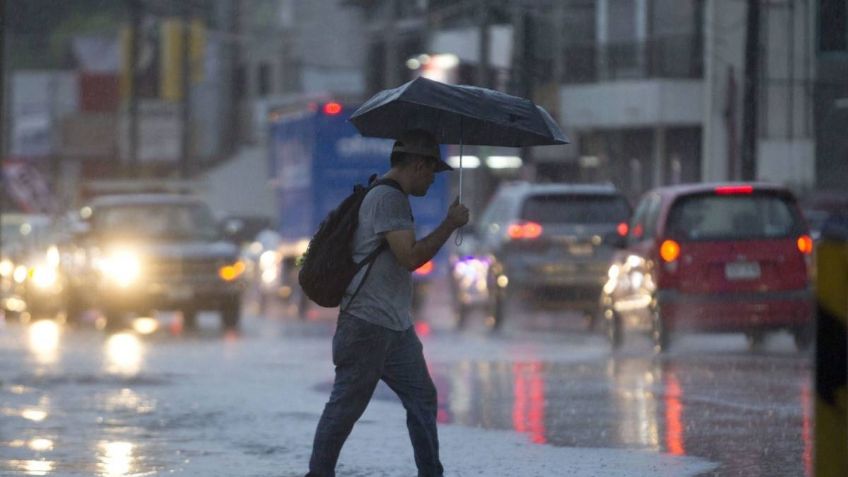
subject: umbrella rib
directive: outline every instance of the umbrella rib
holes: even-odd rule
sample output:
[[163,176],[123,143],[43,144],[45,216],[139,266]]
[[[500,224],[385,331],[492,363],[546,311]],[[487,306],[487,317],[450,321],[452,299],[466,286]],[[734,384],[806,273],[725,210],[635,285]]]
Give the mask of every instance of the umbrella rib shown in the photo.
[[[425,107],[439,111],[447,111],[451,113],[456,114],[465,118],[473,120],[477,120],[481,119],[473,116],[468,115],[449,107],[435,107],[431,105],[417,101],[406,99],[397,99],[396,102],[399,103],[413,104],[419,106]],[[512,124],[508,125],[501,125],[504,127],[509,127],[542,139],[546,139],[545,137],[532,130],[519,126],[521,125]],[[499,124],[493,121],[485,120],[494,124]],[[545,124],[546,128],[547,124]]]

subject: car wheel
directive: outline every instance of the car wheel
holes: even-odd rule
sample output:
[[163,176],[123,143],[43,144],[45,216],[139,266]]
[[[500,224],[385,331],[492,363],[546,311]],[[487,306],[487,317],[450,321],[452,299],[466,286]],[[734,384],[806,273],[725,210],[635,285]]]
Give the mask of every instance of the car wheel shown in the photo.
[[259,311],[260,314],[264,316],[269,312],[270,299],[269,295],[261,290],[258,293],[257,299]]
[[127,323],[127,313],[116,310],[107,310],[102,311],[105,318],[105,329],[108,331],[112,331],[119,330],[126,327]]
[[468,306],[459,302],[456,306],[456,329],[460,330],[464,328],[470,311]]
[[624,340],[623,331],[623,324],[620,315],[611,309],[604,310],[604,315],[606,326],[606,330],[607,338],[613,350],[616,350],[620,348]]
[[490,309],[492,321],[492,331],[497,332],[502,329],[506,314],[507,298],[505,297],[503,292],[495,292],[490,302]]
[[241,316],[241,308],[239,300],[235,300],[223,306],[220,310],[222,325],[225,329],[234,329],[238,327]]
[[69,291],[65,298],[65,319],[68,324],[78,324],[81,320],[85,310],[79,295],[75,292]]
[[745,333],[747,343],[750,351],[754,352],[762,350],[765,342],[766,337],[766,333],[762,331],[756,330],[758,331],[750,331]]
[[425,303],[427,296],[426,297],[427,289],[426,284],[418,282],[420,283],[413,283],[413,288],[412,301],[411,305],[413,314],[416,315],[421,311]]
[[813,324],[799,326],[792,331],[795,345],[797,350],[803,352],[808,351],[812,346],[815,339],[815,330]]
[[308,317],[308,310],[310,305],[310,301],[306,293],[301,290],[299,294],[297,306],[297,315],[300,320],[305,321]]
[[585,330],[590,333],[596,330],[598,321],[599,312],[596,310],[586,310],[583,315],[584,317],[584,322]]
[[182,310],[182,316],[183,328],[189,330],[193,330],[197,328],[197,310],[193,308],[187,308]]
[[651,333],[655,351],[659,353],[668,351],[670,344],[670,333],[660,311],[658,306],[654,305],[652,308],[652,329]]

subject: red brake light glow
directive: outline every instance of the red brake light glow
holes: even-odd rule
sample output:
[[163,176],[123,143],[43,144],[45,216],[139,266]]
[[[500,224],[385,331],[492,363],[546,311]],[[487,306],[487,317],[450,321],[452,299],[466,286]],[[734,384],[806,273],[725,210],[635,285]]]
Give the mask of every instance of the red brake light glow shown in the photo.
[[619,236],[626,237],[628,233],[629,229],[629,225],[625,222],[620,222],[617,227],[616,230]]
[[417,335],[422,336],[426,336],[430,335],[431,331],[432,331],[430,325],[425,321],[416,321],[414,327],[415,325],[415,330]]
[[514,240],[527,239],[535,239],[541,236],[543,228],[540,224],[533,222],[520,222],[509,225],[507,232],[509,238]]
[[428,275],[433,272],[434,268],[434,264],[432,260],[430,260],[415,270],[415,274],[420,276],[424,276]]
[[323,105],[323,112],[327,115],[332,116],[337,115],[341,113],[343,108],[341,104],[336,102],[330,102]]
[[750,185],[740,185],[736,186],[721,186],[715,188],[715,193],[719,195],[728,195],[753,194],[753,187]]
[[808,235],[801,235],[797,240],[797,245],[798,249],[802,254],[807,255],[812,254],[813,250],[813,242],[812,238]]
[[680,253],[680,245],[676,241],[672,240],[665,240],[661,244],[659,252],[660,252],[660,257],[667,263],[675,261],[679,257]]

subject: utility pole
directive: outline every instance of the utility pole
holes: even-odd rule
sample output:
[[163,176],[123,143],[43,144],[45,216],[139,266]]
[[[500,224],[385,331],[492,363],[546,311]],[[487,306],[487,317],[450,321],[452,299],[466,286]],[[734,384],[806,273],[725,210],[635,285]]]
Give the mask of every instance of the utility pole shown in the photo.
[[[512,94],[532,100],[535,88],[536,48],[534,40],[534,21],[533,12],[527,11],[520,7],[515,7],[512,13],[513,30],[515,39],[511,73]],[[536,169],[533,156],[533,151],[531,147],[521,147],[521,155],[523,162],[521,173],[522,180],[535,181],[536,177]]]
[[489,65],[490,51],[490,21],[489,8],[486,0],[478,0],[477,6],[479,18],[479,57],[476,82],[478,86],[487,88],[491,87],[490,64]]
[[384,43],[384,53],[386,77],[388,87],[395,87],[400,81],[400,77],[398,55],[399,50],[398,45],[398,36],[395,24],[398,16],[398,5],[397,0],[388,0],[388,5],[385,28],[382,34],[382,39]]
[[139,135],[138,106],[138,94],[140,75],[137,68],[139,53],[140,31],[142,20],[142,9],[141,0],[128,0],[130,19],[129,71],[128,112],[128,145],[127,149],[128,159],[128,177],[133,178],[138,178],[138,143]]
[[[0,217],[1,219],[5,211],[5,198],[6,192],[4,167],[6,154],[5,142],[6,130],[5,88],[5,77],[7,68],[5,54],[6,19],[5,0],[0,0]],[[2,226],[0,226],[0,260],[2,260],[3,252],[3,247]]]
[[182,98],[181,119],[182,129],[181,133],[180,178],[186,181],[190,176],[191,142],[192,138],[191,129],[191,60],[190,56],[191,48],[191,31],[190,27],[191,17],[191,1],[185,1],[181,10],[182,22],[181,67],[181,93]]
[[745,181],[751,181],[756,179],[756,172],[758,129],[757,125],[760,53],[759,39],[760,35],[760,0],[747,0],[747,22],[745,52],[744,90],[743,107],[743,129],[741,163],[741,179]]
[[228,60],[230,85],[229,92],[229,111],[227,115],[225,133],[226,153],[233,153],[237,148],[242,134],[240,128],[239,114],[240,108],[240,94],[239,89],[246,85],[238,83],[243,80],[239,73],[241,65],[241,13],[242,9],[241,0],[230,0],[229,4],[225,4],[229,19],[228,28],[231,40],[227,48],[229,56]]

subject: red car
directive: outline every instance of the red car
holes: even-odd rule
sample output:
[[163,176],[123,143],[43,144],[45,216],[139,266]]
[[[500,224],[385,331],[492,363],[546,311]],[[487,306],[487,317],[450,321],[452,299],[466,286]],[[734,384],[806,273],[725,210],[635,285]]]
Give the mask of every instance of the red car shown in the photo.
[[813,297],[809,276],[813,243],[794,197],[785,187],[769,184],[692,184],[657,188],[645,194],[636,209],[626,241],[612,262],[601,297],[601,302],[609,339],[614,348],[620,346],[626,329],[649,332],[658,351],[667,350],[673,333],[680,331],[745,332],[752,347],[760,346],[767,331],[786,330],[791,332],[799,349],[808,349],[813,339]]

